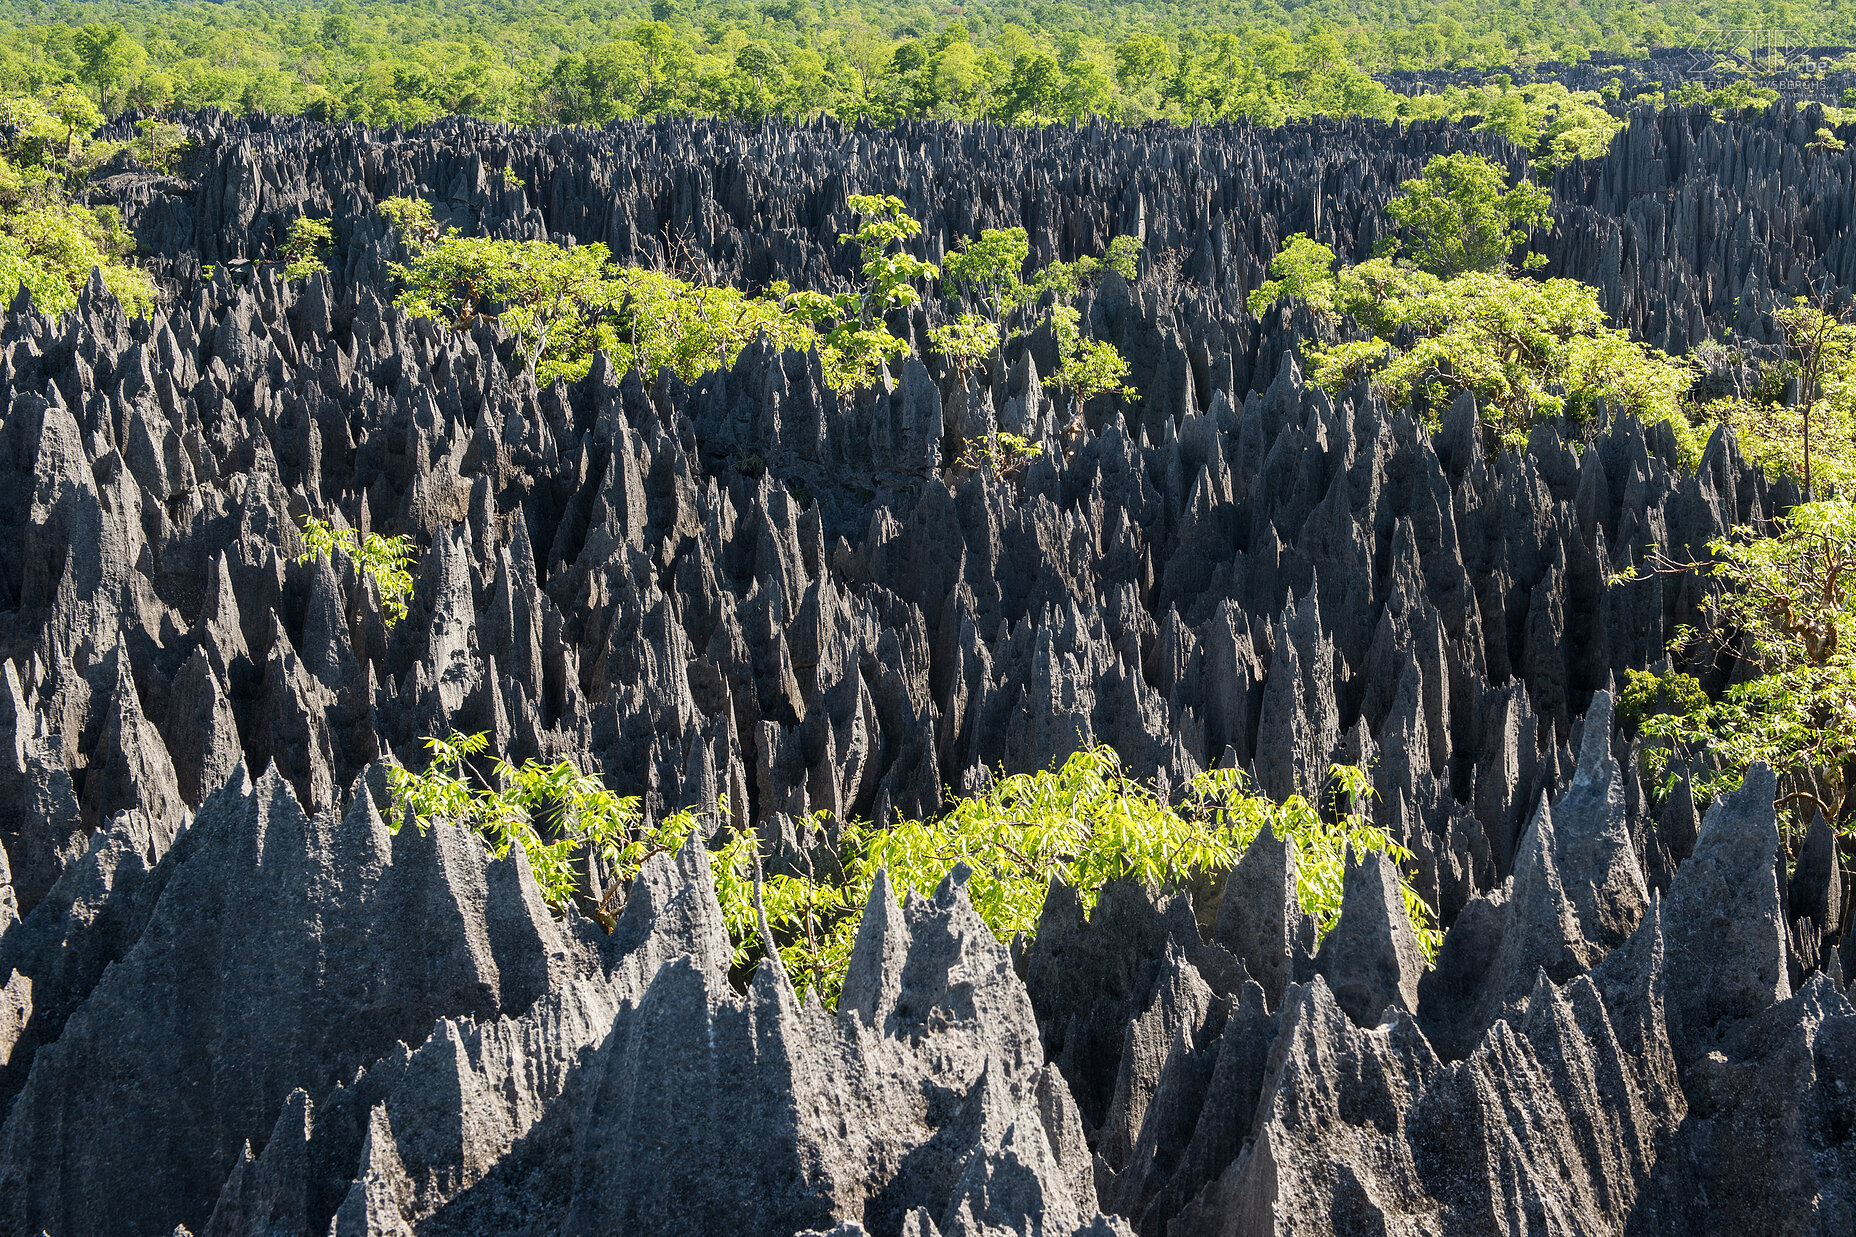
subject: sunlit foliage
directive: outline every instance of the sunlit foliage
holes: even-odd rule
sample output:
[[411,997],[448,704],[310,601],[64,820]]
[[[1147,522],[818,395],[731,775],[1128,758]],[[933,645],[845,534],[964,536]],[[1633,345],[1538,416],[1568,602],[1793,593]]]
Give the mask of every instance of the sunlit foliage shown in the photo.
[[[1331,771],[1336,799],[1325,813],[1299,795],[1279,805],[1257,794],[1240,771],[1217,771],[1197,776],[1174,803],[1126,775],[1112,749],[1100,747],[1075,753],[1058,769],[1001,778],[981,794],[959,800],[938,820],[846,824],[833,855],[808,875],[762,873],[758,892],[783,965],[794,981],[835,1002],[858,924],[881,870],[896,896],[931,893],[958,864],[969,868],[968,895],[976,911],[1001,942],[1034,933],[1051,883],[1067,884],[1090,909],[1107,881],[1124,877],[1176,889],[1229,870],[1262,829],[1269,828],[1296,848],[1298,900],[1324,934],[1339,917],[1346,855],[1381,851],[1408,871],[1413,856],[1356,810],[1369,794],[1364,773],[1340,766]],[[704,821],[692,812],[679,812],[648,828],[640,822],[635,800],[619,798],[570,766],[494,761],[489,779],[475,781],[465,762],[486,752],[484,735],[427,740],[432,760],[424,772],[390,771],[395,817],[476,828],[501,855],[520,842],[550,903],[564,908],[578,891],[610,909],[649,856],[680,848]],[[760,954],[752,836],[723,834],[711,858],[717,893],[741,966]],[[1428,957],[1441,941],[1429,910],[1407,881],[1404,902]],[[594,849],[610,884],[603,890],[576,885],[576,855]]]

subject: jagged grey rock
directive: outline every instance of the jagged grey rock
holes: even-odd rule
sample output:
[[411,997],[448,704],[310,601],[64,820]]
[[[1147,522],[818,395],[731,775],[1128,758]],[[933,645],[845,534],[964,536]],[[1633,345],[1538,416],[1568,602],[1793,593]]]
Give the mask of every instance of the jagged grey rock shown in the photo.
[[[1698,592],[1661,574],[1615,589],[1606,576],[1658,548],[1679,555],[1796,500],[1747,464],[1724,428],[1687,473],[1668,434],[1626,419],[1536,428],[1523,449],[1492,449],[1463,399],[1431,430],[1366,389],[1313,390],[1292,358],[1307,315],[1240,311],[1281,236],[1310,229],[1355,258],[1381,238],[1384,200],[1434,152],[1475,149],[1521,171],[1527,156],[1488,132],[1350,122],[1162,130],[716,125],[686,120],[537,134],[450,120],[410,132],[199,116],[194,179],[108,181],[171,296],[132,322],[96,280],[59,321],[20,305],[0,325],[0,975],[0,1228],[82,1234],[445,1234],[640,1231],[1197,1233],[1838,1231],[1849,1224],[1854,1016],[1838,988],[1846,896],[1826,830],[1812,830],[1785,885],[1767,775],[1698,816],[1689,777],[1652,804],[1614,732],[1607,686],[1660,657]],[[889,818],[1107,741],[1139,777],[1246,768],[1272,793],[1316,792],[1331,760],[1371,766],[1378,823],[1416,856],[1410,877],[1449,933],[1422,977],[1388,864],[1371,859],[1346,873],[1342,918],[1318,954],[1291,851],[1265,830],[1217,888],[1052,890],[1019,977],[958,890],[898,903],[885,878],[866,907],[839,1011],[804,1004],[772,969],[738,992],[702,845],[646,865],[612,934],[543,907],[519,857],[495,862],[457,829],[386,831],[378,765],[450,730],[487,732],[499,757],[576,760],[656,816],[686,805],[777,842],[779,871],[818,861],[835,843],[807,814]],[[1126,231],[1189,261],[1103,282],[1078,308],[1129,360],[1138,400],[1089,408],[1073,441],[1043,391],[1051,340],[1012,340],[997,366],[955,375],[930,351],[853,397],[830,390],[813,360],[758,343],[693,385],[596,361],[586,379],[538,390],[493,328],[451,333],[394,308],[379,281],[397,249],[373,207],[393,192],[436,198],[441,218],[504,237],[570,237],[653,263],[684,235],[719,279],[830,288],[849,276],[847,186],[904,196],[931,261],[979,227],[1026,225],[1036,261],[1074,256]],[[1556,273],[1593,281],[1615,321],[1676,350],[1730,327],[1769,340],[1773,304],[1851,270],[1850,152],[1795,157],[1813,118],[1787,104],[1758,117],[1639,112],[1606,156],[1555,173],[1556,227],[1532,241]],[[364,573],[297,554],[300,517],[415,538],[421,551],[408,619],[391,625]],[[298,214],[335,219],[331,274],[291,284],[252,264]],[[1046,450],[1017,480],[955,466],[958,432],[1024,432]],[[918,341],[942,309],[926,305],[891,324]]]

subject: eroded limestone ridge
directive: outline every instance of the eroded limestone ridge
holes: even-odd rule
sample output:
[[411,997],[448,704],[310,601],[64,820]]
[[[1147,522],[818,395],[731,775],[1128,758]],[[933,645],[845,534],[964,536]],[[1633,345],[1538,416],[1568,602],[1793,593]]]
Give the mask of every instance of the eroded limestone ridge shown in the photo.
[[[496,337],[407,320],[370,280],[382,235],[348,237],[352,268],[297,284],[218,277],[134,324],[95,286],[63,322],[18,311],[0,329],[0,842],[0,1230],[57,1237],[195,1234],[914,1233],[1837,1233],[1856,1215],[1856,1019],[1842,991],[1841,892],[1831,840],[1814,834],[1785,884],[1768,779],[1698,814],[1683,785],[1653,806],[1607,693],[1696,613],[1694,583],[1669,575],[1606,587],[1655,545],[1675,557],[1788,503],[1719,432],[1690,472],[1666,435],[1615,421],[1577,453],[1545,428],[1521,452],[1490,453],[1466,401],[1430,432],[1360,389],[1333,399],[1302,384],[1282,332],[1221,308],[1216,282],[1107,281],[1087,306],[1102,337],[1145,341],[1142,403],[1066,442],[1037,380],[1044,341],[1016,342],[991,386],[912,359],[876,391],[840,398],[806,358],[758,347],[693,385],[612,370],[538,392]],[[721,802],[782,861],[802,813],[927,815],[993,767],[1042,768],[1088,742],[1111,742],[1140,776],[1247,766],[1273,795],[1312,788],[1331,760],[1372,765],[1378,819],[1418,855],[1418,887],[1451,929],[1427,972],[1378,859],[1347,872],[1342,920],[1321,945],[1294,900],[1293,854],[1265,837],[1197,908],[1181,895],[1113,885],[1088,919],[1061,888],[1017,959],[973,915],[957,876],[931,899],[871,899],[839,1011],[803,1004],[775,969],[736,990],[705,851],[653,859],[608,935],[575,910],[549,914],[521,860],[493,861],[461,830],[387,830],[383,762],[447,731],[488,731],[497,753],[595,766],[652,812]],[[668,175],[623,144],[696,142],[664,160],[747,167],[727,143],[789,142],[789,179],[854,158],[903,178],[938,152],[1010,169],[1031,196],[947,198],[942,219],[965,231],[1053,198],[1037,172],[1084,138],[915,128],[916,155],[853,129],[751,135],[674,125],[540,140],[459,128],[398,142],[306,125],[227,128],[199,188],[133,188],[145,234],[191,201],[193,261],[254,252],[263,213],[302,210],[318,151],[355,183],[344,218],[457,164],[464,140],[527,142],[559,232],[623,179]],[[1246,142],[1362,142],[1359,126],[1328,125],[1288,137],[1097,134],[1111,156],[1156,169],[1027,225],[1052,248],[1100,239],[1143,201],[1158,242],[1205,217],[1196,185],[1242,181]],[[721,273],[805,275],[843,184],[741,241],[757,181],[717,171],[686,195],[638,191],[623,210],[692,225]],[[305,514],[414,538],[422,552],[408,618],[392,625],[348,566],[296,559],[292,531]],[[948,469],[951,443],[991,424],[1044,442],[1047,452],[1010,483]],[[1640,137],[1691,177],[1711,142],[1763,133],[1670,113]],[[1462,138],[1419,126],[1386,166]],[[1840,243],[1845,216],[1813,215],[1815,256]],[[477,209],[484,181],[458,173],[451,209]],[[1609,161],[1589,192],[1638,194]],[[491,223],[541,227],[526,197]],[[1309,205],[1306,196],[1269,207],[1278,233]],[[1678,280],[1639,302],[1649,314],[1680,302]]]

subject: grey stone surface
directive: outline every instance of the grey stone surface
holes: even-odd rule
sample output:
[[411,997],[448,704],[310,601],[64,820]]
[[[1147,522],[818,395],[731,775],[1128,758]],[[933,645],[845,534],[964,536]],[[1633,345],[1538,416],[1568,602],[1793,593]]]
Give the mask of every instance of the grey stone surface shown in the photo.
[[[1689,778],[1653,803],[1612,720],[1609,691],[1697,614],[1692,581],[1605,582],[1655,547],[1681,555],[1788,502],[1716,431],[1695,472],[1631,419],[1535,429],[1524,449],[1491,450],[1466,399],[1430,428],[1361,387],[1334,396],[1305,384],[1291,350],[1312,321],[1238,309],[1282,235],[1315,226],[1346,254],[1372,248],[1386,195],[1440,149],[1525,158],[1490,134],[1349,122],[1153,132],[662,124],[531,135],[449,120],[409,134],[205,116],[194,178],[109,183],[171,293],[151,318],[131,323],[96,281],[60,321],[19,305],[0,330],[0,1135],[0,1229],[57,1236],[675,1233],[1068,1234],[1844,1232],[1851,1228],[1856,1018],[1842,992],[1846,892],[1828,827],[1809,829],[1786,879],[1769,774],[1698,813]],[[1375,820],[1414,855],[1409,875],[1448,931],[1434,967],[1423,966],[1388,863],[1372,857],[1346,871],[1340,920],[1319,949],[1288,848],[1265,832],[1222,881],[1177,891],[1113,881],[1091,908],[1059,886],[1016,969],[959,886],[898,902],[885,880],[864,911],[840,1009],[804,1004],[775,969],[734,976],[704,849],[652,859],[612,933],[544,907],[526,868],[453,829],[387,831],[378,765],[451,730],[487,732],[500,757],[576,760],[654,816],[687,805],[768,838],[777,871],[818,861],[834,842],[805,819],[927,814],[956,792],[1108,742],[1138,777],[1245,768],[1269,792],[1319,794],[1330,761],[1370,766]],[[392,192],[435,197],[443,219],[509,237],[573,236],[649,262],[682,230],[722,279],[825,287],[848,273],[846,186],[901,193],[925,222],[923,257],[984,226],[1026,225],[1038,260],[1093,250],[1119,231],[1188,255],[1177,278],[1109,279],[1080,305],[1094,333],[1120,346],[1144,395],[1058,442],[1048,338],[1013,341],[998,371],[954,376],[930,353],[853,398],[829,390],[811,359],[757,345],[694,385],[596,363],[587,379],[538,391],[491,328],[451,334],[393,308],[377,281],[396,249],[372,207]],[[1733,328],[1769,337],[1768,309],[1812,272],[1850,271],[1849,154],[1795,159],[1805,117],[1783,108],[1722,122],[1682,108],[1637,117],[1606,158],[1558,172],[1550,270],[1592,280],[1617,321],[1672,348]],[[302,516],[413,538],[422,550],[408,620],[388,628],[375,588],[347,565],[298,560]],[[1009,483],[953,467],[952,431],[977,425],[1025,432],[1048,450]],[[291,284],[253,263],[302,212],[336,220],[331,274]],[[933,305],[891,324],[919,340]]]

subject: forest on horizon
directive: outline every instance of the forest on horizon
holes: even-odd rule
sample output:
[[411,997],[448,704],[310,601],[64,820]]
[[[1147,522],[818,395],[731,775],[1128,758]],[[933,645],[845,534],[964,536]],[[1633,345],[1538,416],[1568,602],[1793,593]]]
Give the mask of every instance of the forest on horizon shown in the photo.
[[[211,107],[393,125],[458,113],[508,123],[587,123],[672,113],[745,118],[836,116],[888,123],[907,117],[1044,124],[1100,116],[1128,123],[1246,118],[1265,125],[1316,115],[1418,119],[1491,114],[1492,100],[1474,93],[1449,100],[1401,95],[1375,74],[1464,68],[1519,73],[1695,43],[1697,33],[1724,27],[1758,31],[1746,41],[1840,48],[1856,43],[1856,1],[1712,0],[1463,3],[1458,0],[1201,0],[1069,3],[987,0],[967,4],[824,0],[650,0],[390,0],[378,4],[188,0],[73,3],[0,2],[0,92],[27,95],[66,81],[83,86],[104,113]],[[1619,112],[1635,95],[1622,81],[1604,94],[1538,88],[1525,98],[1497,78],[1494,104],[1515,113],[1495,126],[1543,139],[1562,110],[1586,108],[1558,128],[1593,128],[1592,108]],[[1729,79],[1746,75],[1744,56],[1712,66]],[[1819,59],[1834,72],[1856,70],[1856,54]],[[1727,102],[1757,102],[1751,82]]]

